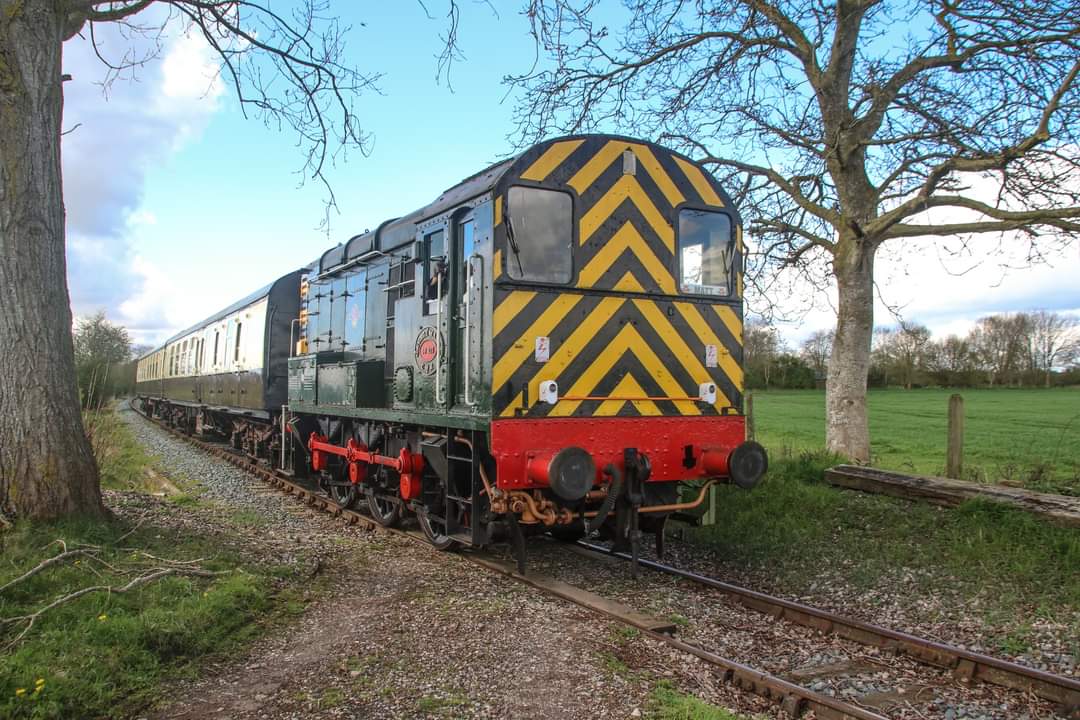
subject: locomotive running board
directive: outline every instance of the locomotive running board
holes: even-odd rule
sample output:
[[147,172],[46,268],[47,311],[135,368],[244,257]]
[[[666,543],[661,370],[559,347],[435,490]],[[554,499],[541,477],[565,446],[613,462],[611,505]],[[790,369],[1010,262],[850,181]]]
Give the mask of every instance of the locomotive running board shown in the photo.
[[671,634],[676,631],[678,625],[668,620],[664,620],[643,614],[621,603],[600,596],[596,594],[545,575],[534,573],[521,574],[517,571],[515,563],[496,559],[479,554],[470,554],[470,559],[483,566],[514,578],[549,593],[609,616],[623,618],[635,626],[658,633]]

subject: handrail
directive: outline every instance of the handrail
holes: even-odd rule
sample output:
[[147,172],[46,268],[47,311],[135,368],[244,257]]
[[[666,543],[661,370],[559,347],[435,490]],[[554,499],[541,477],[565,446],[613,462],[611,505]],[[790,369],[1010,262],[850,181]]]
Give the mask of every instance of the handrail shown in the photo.
[[467,259],[465,310],[464,347],[464,405],[473,406],[477,404],[472,398],[470,393],[472,381],[471,331],[472,317],[472,294],[474,279],[473,260],[483,260],[479,254],[475,253]]
[[442,357],[443,353],[442,312],[442,273],[437,271],[436,276],[437,297],[436,302],[436,354],[434,362],[435,364],[435,389],[436,403],[441,406],[445,405],[445,400],[442,383]]

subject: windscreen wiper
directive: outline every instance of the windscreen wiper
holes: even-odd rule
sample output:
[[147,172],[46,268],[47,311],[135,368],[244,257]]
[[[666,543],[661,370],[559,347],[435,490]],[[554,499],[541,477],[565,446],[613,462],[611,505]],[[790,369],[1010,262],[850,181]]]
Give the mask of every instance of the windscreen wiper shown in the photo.
[[524,278],[524,272],[522,264],[520,260],[520,250],[516,242],[509,208],[507,208],[506,218],[505,218],[508,242],[513,253],[514,258],[518,266],[520,276]]

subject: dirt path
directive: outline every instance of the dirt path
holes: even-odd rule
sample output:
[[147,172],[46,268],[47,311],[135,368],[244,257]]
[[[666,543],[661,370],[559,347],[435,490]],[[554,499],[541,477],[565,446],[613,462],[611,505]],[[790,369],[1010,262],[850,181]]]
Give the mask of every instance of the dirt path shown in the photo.
[[[459,557],[438,554],[408,541],[380,538],[349,540],[379,547],[349,548],[320,572],[333,574],[332,589],[322,593],[290,628],[259,641],[246,655],[209,668],[198,681],[175,688],[176,701],[150,716],[156,720],[192,720],[210,717],[281,719],[327,717],[617,718],[636,717],[648,713],[650,692],[660,678],[692,674],[694,686],[701,682],[696,662],[679,658],[573,606],[545,598],[513,582],[471,566]],[[759,710],[757,700],[738,696]]]

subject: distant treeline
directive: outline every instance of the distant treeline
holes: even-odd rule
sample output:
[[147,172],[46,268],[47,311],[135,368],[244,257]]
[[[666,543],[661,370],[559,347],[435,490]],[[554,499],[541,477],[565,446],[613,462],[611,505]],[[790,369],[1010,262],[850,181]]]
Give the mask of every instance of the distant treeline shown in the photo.
[[[922,386],[975,387],[1047,387],[1080,384],[1080,324],[1075,317],[1040,310],[992,315],[980,319],[966,336],[950,335],[936,339],[925,326],[911,323],[875,328],[868,381],[871,387],[903,386],[908,388]],[[811,388],[824,386],[833,340],[833,331],[816,331],[796,350],[789,348],[772,325],[749,322],[744,331],[747,388]]]

